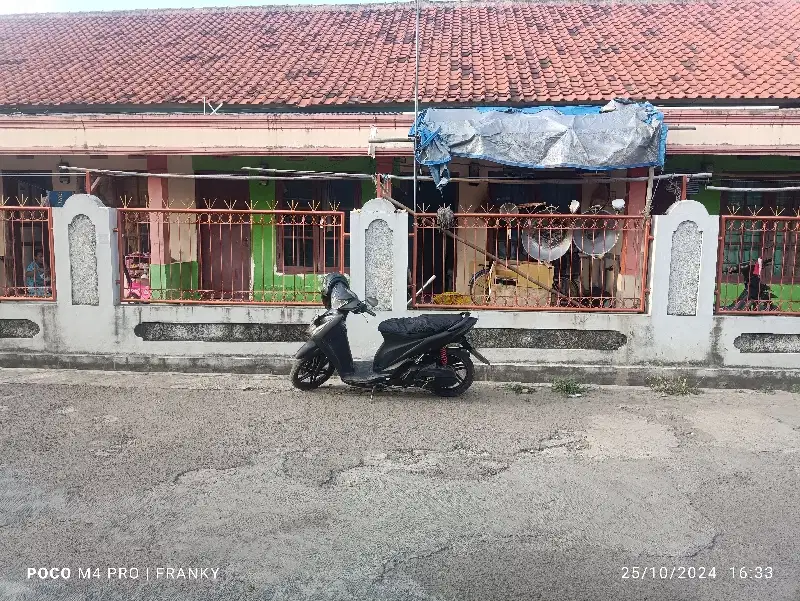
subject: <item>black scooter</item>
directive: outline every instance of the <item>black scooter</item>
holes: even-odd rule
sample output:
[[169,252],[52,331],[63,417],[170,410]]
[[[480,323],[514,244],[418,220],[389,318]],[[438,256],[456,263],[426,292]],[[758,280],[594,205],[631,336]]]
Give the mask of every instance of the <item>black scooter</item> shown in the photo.
[[737,273],[741,274],[746,287],[734,302],[724,307],[724,309],[734,311],[778,311],[779,307],[774,301],[777,297],[773,294],[769,285],[762,283],[761,276],[763,269],[772,263],[772,259],[758,259],[755,263],[745,262],[727,269],[728,274]]
[[309,329],[311,338],[297,353],[291,375],[292,384],[300,390],[312,390],[323,384],[336,371],[345,384],[368,389],[381,389],[389,387],[417,387],[429,390],[440,396],[455,397],[466,391],[474,380],[474,366],[470,358],[470,353],[488,366],[488,361],[473,348],[466,338],[467,334],[478,321],[467,312],[456,315],[427,314],[411,318],[399,318],[384,320],[378,327],[384,339],[371,365],[356,365],[353,361],[345,323],[348,314],[376,314],[371,310],[378,302],[368,297],[364,303],[349,289],[347,280],[342,274],[326,274],[322,286],[322,297],[326,311],[315,319]]

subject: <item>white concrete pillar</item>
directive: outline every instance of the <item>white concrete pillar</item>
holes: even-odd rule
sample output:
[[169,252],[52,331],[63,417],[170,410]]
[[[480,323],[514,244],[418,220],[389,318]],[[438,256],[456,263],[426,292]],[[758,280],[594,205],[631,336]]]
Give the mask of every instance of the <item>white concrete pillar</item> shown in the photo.
[[719,227],[718,217],[710,216],[703,205],[694,201],[681,201],[672,205],[666,214],[654,217],[654,237],[650,275],[650,310],[652,321],[654,347],[658,356],[695,362],[710,361],[716,351],[713,347],[714,303]]
[[62,340],[68,340],[71,351],[93,351],[110,350],[113,346],[115,306],[119,304],[119,257],[116,228],[117,224],[117,210],[104,206],[100,199],[94,196],[81,194],[71,196],[62,208],[53,208],[53,237],[55,260],[55,282],[57,299],[58,331]]
[[351,288],[362,299],[368,296],[373,296],[379,301],[378,310],[405,311],[407,302],[408,242],[409,213],[397,209],[385,199],[377,198],[366,203],[361,210],[352,211],[350,221],[350,250]]

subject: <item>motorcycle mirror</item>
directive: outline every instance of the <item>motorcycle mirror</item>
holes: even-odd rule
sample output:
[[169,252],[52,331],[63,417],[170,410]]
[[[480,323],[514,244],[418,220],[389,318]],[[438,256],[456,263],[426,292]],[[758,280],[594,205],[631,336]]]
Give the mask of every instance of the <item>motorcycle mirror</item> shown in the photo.
[[366,297],[365,300],[366,304],[367,304],[372,307],[376,307],[378,304],[378,300],[373,297]]

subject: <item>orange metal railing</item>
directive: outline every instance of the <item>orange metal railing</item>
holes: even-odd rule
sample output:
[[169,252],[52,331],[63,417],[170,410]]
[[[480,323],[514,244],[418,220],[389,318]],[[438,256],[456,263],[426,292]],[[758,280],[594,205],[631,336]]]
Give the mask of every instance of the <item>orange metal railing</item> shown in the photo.
[[416,214],[411,252],[411,280],[408,288],[417,292],[427,284],[422,293],[414,298],[413,307],[452,307],[482,309],[619,312],[645,312],[645,306],[650,224],[644,217],[601,213],[570,215],[543,213],[456,213],[451,236],[439,230],[436,214]]
[[26,206],[0,205],[0,300],[52,301],[56,299],[55,287],[54,248],[52,238],[52,209],[47,206]]
[[800,315],[800,216],[723,215],[720,219],[719,249],[715,308],[718,314],[762,315],[766,312],[787,315]]
[[177,303],[207,303],[314,305],[320,304],[319,280],[324,274],[333,271],[346,271],[347,254],[343,212],[327,211],[122,208],[118,210],[118,234],[120,261],[120,288],[122,302]]

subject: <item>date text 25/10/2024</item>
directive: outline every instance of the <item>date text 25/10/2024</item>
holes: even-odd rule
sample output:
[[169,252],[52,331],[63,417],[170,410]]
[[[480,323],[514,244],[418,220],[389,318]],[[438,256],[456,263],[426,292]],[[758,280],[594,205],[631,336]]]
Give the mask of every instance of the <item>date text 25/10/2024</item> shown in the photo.
[[704,566],[622,566],[621,571],[621,578],[625,580],[668,579],[695,579],[699,580],[723,578],[746,580],[768,580],[774,577],[774,569],[770,566],[736,566],[730,567]]

